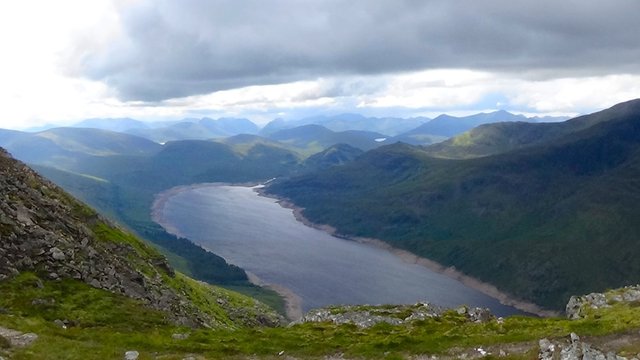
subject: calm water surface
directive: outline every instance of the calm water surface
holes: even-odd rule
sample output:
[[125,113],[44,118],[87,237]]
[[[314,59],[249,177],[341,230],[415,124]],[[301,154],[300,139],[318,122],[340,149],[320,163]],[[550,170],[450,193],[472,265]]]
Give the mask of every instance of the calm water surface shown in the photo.
[[464,304],[491,308],[493,312],[502,316],[519,312],[515,309],[501,304],[496,300],[464,285],[457,281],[418,265],[407,263],[389,252],[370,246],[334,237],[324,232],[304,225],[296,220],[291,210],[283,208],[273,199],[260,196],[250,187],[219,185],[212,185],[188,190],[172,196],[165,204],[164,215],[167,222],[173,226],[184,236],[205,248],[223,257],[229,262],[252,272],[266,282],[285,286],[303,298],[303,310],[333,304],[396,304],[426,301],[443,306],[452,307]]

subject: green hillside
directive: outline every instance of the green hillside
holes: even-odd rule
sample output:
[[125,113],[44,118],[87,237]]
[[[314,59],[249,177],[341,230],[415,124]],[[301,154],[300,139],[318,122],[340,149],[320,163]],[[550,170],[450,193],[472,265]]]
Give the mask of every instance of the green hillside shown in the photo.
[[[480,157],[499,154],[524,148],[546,144],[571,134],[578,132],[601,122],[609,121],[618,116],[634,112],[637,105],[634,101],[617,104],[611,109],[580,117],[562,122],[542,123],[535,123],[518,121],[483,124],[448,140],[423,148],[430,156],[445,158],[459,159]],[[618,115],[611,117],[612,111]]]
[[568,126],[583,128],[563,136],[553,136],[551,140],[494,156],[462,160],[443,159],[430,156],[429,149],[397,144],[374,150],[343,166],[273,184],[267,191],[289,198],[305,209],[304,214],[313,222],[331,224],[344,234],[379,238],[393,245],[456,268],[515,295],[550,308],[559,309],[571,295],[640,281],[640,265],[631,260],[640,255],[640,224],[637,220],[640,201],[640,101],[635,100],[592,115],[575,119]]
[[[357,130],[351,130],[336,132],[328,129],[320,125],[310,124],[287,129],[280,130],[268,135],[269,139],[297,148],[306,156],[314,154],[334,145],[341,144],[346,144],[362,150],[368,150],[373,149],[382,145],[387,136],[379,133],[369,131]],[[375,141],[379,139],[382,141]]]

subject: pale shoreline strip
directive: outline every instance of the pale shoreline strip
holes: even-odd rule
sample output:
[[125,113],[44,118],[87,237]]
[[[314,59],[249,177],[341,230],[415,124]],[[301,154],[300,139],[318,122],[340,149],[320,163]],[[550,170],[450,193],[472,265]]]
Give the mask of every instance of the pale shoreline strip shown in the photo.
[[284,299],[286,316],[291,321],[299,320],[303,316],[302,303],[302,298],[294,292],[288,288],[278,284],[274,284],[266,282],[261,279],[256,275],[250,272],[245,270],[250,282],[255,285],[267,288],[276,292]]
[[[504,305],[511,306],[519,310],[542,317],[551,317],[560,316],[559,312],[544,309],[535,304],[514,297],[498,289],[493,285],[479,280],[463,273],[452,267],[448,267],[429,259],[418,256],[408,251],[396,248],[381,240],[377,239],[345,236],[338,233],[335,228],[325,224],[316,224],[310,221],[302,214],[303,208],[299,207],[287,200],[270,194],[265,194],[258,186],[253,186],[259,195],[273,199],[281,206],[292,210],[296,220],[307,226],[323,231],[333,236],[380,248],[397,256],[405,262],[419,265],[456,280],[467,286],[495,299]],[[152,207],[152,219],[170,233],[182,237],[174,227],[166,221],[163,212],[164,207],[168,199],[181,192],[200,188],[223,185],[244,186],[252,186],[247,184],[207,183],[196,184],[171,188],[156,195]],[[285,299],[288,317],[290,309],[292,313],[298,314],[296,307],[301,305],[301,300],[299,296],[288,289],[276,284],[262,284],[278,293]],[[298,300],[300,304],[295,304]]]

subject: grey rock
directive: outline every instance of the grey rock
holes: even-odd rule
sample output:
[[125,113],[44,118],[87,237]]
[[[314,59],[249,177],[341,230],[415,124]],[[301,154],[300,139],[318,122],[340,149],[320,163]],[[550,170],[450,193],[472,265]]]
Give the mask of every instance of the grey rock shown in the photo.
[[139,352],[134,350],[129,351],[125,352],[124,357],[125,360],[137,360],[139,357]]
[[596,309],[602,308],[611,306],[607,302],[606,296],[601,293],[591,293],[591,294],[580,296],[572,296],[566,306],[565,311],[567,318],[572,319],[579,319],[585,316],[584,310],[587,308]]
[[541,360],[552,360],[555,349],[555,345],[547,339],[545,338],[540,340],[539,341],[539,352],[538,359]]
[[418,320],[423,320],[440,316],[444,310],[442,308],[425,303],[419,303],[414,305],[380,306],[347,306],[328,308],[315,309],[310,311],[292,325],[308,322],[331,322],[335,324],[353,324],[362,328],[367,328],[380,323],[386,323],[392,325],[400,325]]
[[471,321],[480,323],[490,321],[490,320],[495,318],[495,317],[490,311],[488,308],[481,308],[475,307],[477,308],[472,308],[468,310],[468,316]]
[[18,331],[8,328],[0,327],[0,336],[1,336],[8,340],[12,347],[25,347],[30,345],[38,339],[38,335],[34,333],[22,333]]
[[547,339],[541,339],[539,342],[539,350],[538,359],[543,360],[561,359],[562,360],[626,360],[626,358],[619,356],[613,352],[609,352],[605,353],[602,351],[581,340],[577,334],[571,333],[567,340],[559,342],[553,342]]
[[51,255],[55,260],[63,261],[67,258],[66,257],[63,251],[56,247],[54,247],[49,250],[49,251]]
[[184,340],[188,338],[189,336],[189,334],[183,333],[174,333],[176,334],[172,334],[172,339],[177,340]]
[[59,319],[53,320],[54,324],[63,329],[67,329],[67,326],[65,322]]

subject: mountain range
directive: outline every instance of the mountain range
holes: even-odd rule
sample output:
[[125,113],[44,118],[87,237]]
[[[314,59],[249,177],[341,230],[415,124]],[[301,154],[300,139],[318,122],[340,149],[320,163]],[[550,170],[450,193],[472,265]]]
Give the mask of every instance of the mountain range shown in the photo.
[[[202,140],[227,137],[243,134],[260,135],[268,138],[274,133],[284,130],[311,125],[319,125],[337,133],[352,131],[366,131],[382,134],[386,138],[418,145],[435,143],[468,130],[479,125],[487,123],[510,121],[543,122],[556,122],[566,120],[568,117],[526,117],[522,115],[515,115],[503,110],[487,113],[482,113],[461,117],[456,117],[444,114],[432,119],[424,117],[405,118],[391,117],[368,117],[358,114],[342,114],[329,116],[321,115],[292,120],[276,119],[260,128],[248,119],[240,118],[187,118],[175,121],[142,121],[130,118],[94,118],[83,120],[68,127],[99,129],[135,135],[160,143],[179,140]],[[49,125],[28,132],[40,132],[52,129],[57,126]]]

